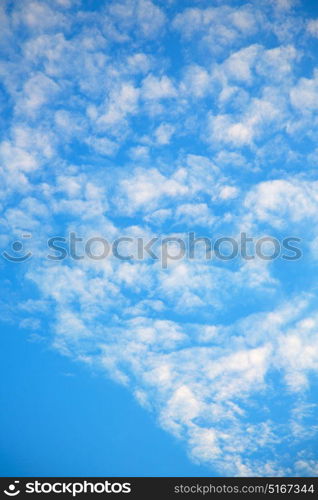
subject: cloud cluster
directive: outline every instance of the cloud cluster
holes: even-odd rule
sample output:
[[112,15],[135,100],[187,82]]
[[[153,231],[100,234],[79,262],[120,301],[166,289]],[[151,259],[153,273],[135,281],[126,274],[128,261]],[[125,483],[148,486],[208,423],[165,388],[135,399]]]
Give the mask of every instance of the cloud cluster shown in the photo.
[[[317,155],[318,83],[317,59],[311,45],[317,36],[317,19],[310,19],[300,4],[287,0],[244,3],[215,1],[212,6],[194,4],[184,9],[179,3],[144,0],[101,2],[93,10],[80,0],[5,2],[0,6],[0,45],[5,55],[0,61],[2,118],[0,151],[1,241],[6,244],[23,231],[33,233],[34,260],[14,271],[37,286],[37,299],[22,295],[17,314],[23,327],[43,333],[61,353],[99,369],[117,382],[126,385],[143,406],[152,412],[161,426],[184,442],[192,459],[228,475],[311,475],[317,472],[317,453],[313,445],[317,412],[314,390],[318,370],[317,313],[317,289],[311,277],[316,264],[318,232],[315,226],[318,202],[316,172]],[[123,235],[152,238],[157,235],[181,235],[193,230],[209,237],[222,235],[233,236],[244,230],[255,236],[267,234],[302,237],[306,253],[297,268],[274,262],[174,262],[164,271],[156,261],[120,262],[110,258],[104,261],[47,262],[40,243],[54,233],[63,236],[72,229],[85,238],[98,235],[111,238]],[[48,331],[40,331],[42,315],[50,325]]]

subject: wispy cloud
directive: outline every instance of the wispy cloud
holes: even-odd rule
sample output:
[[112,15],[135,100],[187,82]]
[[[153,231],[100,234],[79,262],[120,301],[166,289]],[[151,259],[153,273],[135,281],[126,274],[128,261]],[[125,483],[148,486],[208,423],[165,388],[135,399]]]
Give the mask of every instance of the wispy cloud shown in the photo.
[[[317,473],[317,453],[311,443],[316,431],[316,403],[312,392],[318,368],[317,317],[317,290],[313,279],[318,235],[315,223],[318,203],[316,173],[317,151],[318,84],[316,55],[312,45],[318,31],[316,18],[310,19],[303,4],[286,0],[260,2],[256,5],[215,2],[212,7],[194,5],[185,9],[178,2],[166,4],[147,0],[101,2],[93,11],[82,1],[65,0],[4,2],[0,9],[1,80],[0,102],[3,106],[0,149],[1,241],[6,245],[24,230],[31,233],[36,256],[22,267],[9,267],[37,286],[37,298],[22,295],[16,316],[22,327],[48,336],[53,346],[67,356],[98,368],[117,382],[126,385],[145,408],[150,409],[162,427],[185,442],[191,458],[227,475],[309,475]],[[199,230],[208,236],[235,235],[243,230],[257,235],[270,233],[284,237],[294,235],[303,238],[306,254],[298,264],[272,262],[173,262],[165,270],[155,261],[123,262],[110,258],[99,262],[86,260],[54,262],[45,259],[39,244],[54,233],[63,235],[74,228],[84,236],[99,235],[115,237],[125,234],[151,237]],[[49,332],[42,331],[44,314]]]

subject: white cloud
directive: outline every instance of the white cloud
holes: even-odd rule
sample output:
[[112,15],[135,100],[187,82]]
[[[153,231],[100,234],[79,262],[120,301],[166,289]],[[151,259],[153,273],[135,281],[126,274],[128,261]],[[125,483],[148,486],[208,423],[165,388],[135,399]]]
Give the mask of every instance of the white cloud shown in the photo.
[[174,28],[179,31],[184,37],[190,38],[198,34],[204,43],[212,52],[224,46],[231,45],[237,41],[240,37],[249,36],[256,32],[259,22],[259,12],[255,13],[249,5],[244,5],[239,10],[226,5],[218,7],[210,7],[205,9],[195,8],[189,8],[178,14],[175,18],[173,24]]
[[[317,196],[313,155],[309,168],[305,160],[296,176],[297,160],[303,159],[303,135],[310,140],[315,134],[317,101],[317,76],[300,78],[302,67],[297,65],[303,50],[294,34],[306,24],[291,13],[292,2],[285,0],[235,7],[216,2],[216,7],[179,10],[171,26],[181,34],[178,67],[174,67],[162,38],[167,22],[164,10],[147,0],[107,2],[98,13],[89,9],[71,11],[68,0],[41,3],[33,0],[13,7],[13,25],[1,9],[5,42],[19,36],[15,29],[26,28],[27,40],[21,40],[21,53],[11,46],[14,57],[0,67],[6,91],[16,104],[12,117],[5,109],[4,118],[13,121],[0,146],[1,205],[6,244],[13,230],[32,228],[40,240],[49,230],[76,231],[87,237],[99,233],[111,238],[125,234],[153,238],[152,228],[165,235],[173,235],[176,224],[200,225],[203,230],[236,235],[243,226],[260,233],[263,227],[273,226],[278,233],[282,228],[310,227],[314,250],[316,242]],[[97,263],[85,259],[79,262],[43,263],[34,256],[27,275],[40,289],[41,301],[27,301],[16,310],[53,315],[53,344],[61,352],[102,370],[115,380],[126,385],[144,406],[150,409],[163,427],[186,441],[191,458],[231,475],[271,475],[315,471],[316,463],[307,457],[277,458],[275,444],[289,445],[294,438],[305,444],[305,423],[294,413],[318,369],[317,358],[315,295],[291,297],[278,263],[252,262],[174,262],[164,271],[158,262],[118,262],[113,258]],[[279,423],[277,416],[282,394],[289,419]],[[288,165],[276,159],[286,149],[290,157]],[[308,22],[306,31],[315,36],[315,19]],[[30,318],[21,325],[30,327],[35,324]],[[315,426],[310,425],[309,433],[315,435]],[[113,159],[120,145],[122,154]],[[273,42],[273,32],[282,42]],[[9,101],[4,93],[1,103]]]
[[267,221],[275,227],[280,227],[292,223],[298,223],[315,218],[317,214],[317,205],[318,201],[317,186],[317,182],[306,182],[295,179],[287,180],[276,180],[264,182],[257,185],[247,196],[245,202],[245,206],[253,213],[255,218],[261,221]]
[[290,93],[291,103],[297,108],[301,111],[304,110],[310,112],[317,111],[318,107],[318,70],[315,70],[314,75],[312,79],[308,78],[301,78],[295,87],[293,87]]
[[141,90],[141,94],[143,99],[150,100],[155,100],[176,97],[177,94],[173,84],[169,77],[165,75],[161,77],[157,77],[150,74],[144,79],[143,84]]
[[146,170],[138,169],[132,178],[121,181],[121,200],[126,200],[123,205],[124,209],[129,212],[133,212],[146,206],[149,208],[156,206],[161,197],[171,197],[171,198],[182,196],[188,192],[188,187],[178,180],[178,172],[172,178],[167,178],[161,174],[158,170],[154,169]]
[[149,148],[148,146],[144,146],[141,145],[133,147],[130,150],[130,155],[132,159],[138,161],[143,160],[147,160],[149,157]]
[[250,125],[242,123],[236,123],[232,121],[233,119],[228,115],[220,115],[216,116],[210,115],[209,119],[209,123],[210,135],[212,141],[231,143],[235,146],[251,145],[253,139],[254,133],[253,129]]
[[318,19],[310,19],[312,20],[308,21],[307,28],[308,33],[312,36],[314,37],[318,37]]
[[33,76],[25,83],[21,97],[20,102],[18,101],[17,107],[20,112],[23,111],[27,113],[32,115],[38,111],[44,105],[51,101],[59,91],[59,87],[53,80],[49,78],[44,74],[38,73],[37,75]]
[[220,193],[219,192],[220,199],[225,200],[236,198],[238,194],[238,190],[235,186],[231,186],[227,185],[223,187],[222,186]]
[[16,24],[23,24],[33,31],[42,31],[57,28],[65,28],[67,25],[67,21],[63,14],[53,9],[45,2],[39,2],[31,0],[27,0],[21,4],[18,5],[13,14],[13,22]]
[[143,73],[147,73],[150,69],[152,65],[152,62],[149,56],[143,53],[135,53],[137,54],[130,55],[127,60],[130,72]]
[[316,477],[318,474],[318,463],[313,460],[305,461],[307,460],[301,460],[297,461],[295,465],[296,465],[297,469],[301,475],[305,475],[311,477]]
[[103,155],[104,156],[112,156],[117,152],[118,148],[119,147],[117,143],[111,140],[106,137],[96,138],[97,137],[92,137],[87,139],[87,144],[94,150],[99,154]]
[[139,36],[152,39],[157,37],[158,35],[164,28],[166,21],[165,15],[161,9],[149,0],[125,0],[127,1],[115,2],[109,6],[108,10],[112,17],[118,25],[120,31],[125,31],[136,28]]
[[211,77],[211,76],[205,68],[198,65],[192,65],[187,67],[185,73],[184,78],[180,85],[182,91],[188,92],[195,97],[204,97],[209,91],[213,83]]
[[251,83],[252,77],[251,66],[254,66],[256,60],[260,51],[260,45],[253,45],[236,52],[233,54],[225,61],[224,65],[224,69],[229,78],[240,81]]
[[128,83],[122,83],[119,89],[112,92],[110,97],[106,103],[106,108],[105,112],[101,114],[98,118],[98,124],[104,126],[110,127],[118,122],[122,121],[126,116],[137,111],[138,107],[139,95],[139,89],[135,88],[132,84]]
[[192,224],[196,225],[209,226],[215,222],[216,218],[211,212],[207,204],[203,203],[190,203],[177,206],[176,213],[176,218],[182,222],[190,225]]

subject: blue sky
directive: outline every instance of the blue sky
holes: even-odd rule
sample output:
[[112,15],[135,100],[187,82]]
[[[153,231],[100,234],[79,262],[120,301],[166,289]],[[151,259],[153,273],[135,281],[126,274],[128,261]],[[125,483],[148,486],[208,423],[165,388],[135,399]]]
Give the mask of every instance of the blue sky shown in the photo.
[[[142,409],[125,390],[96,374],[93,375],[77,365],[69,366],[69,361],[40,344],[25,341],[25,332],[2,324],[1,366],[7,378],[1,382],[1,397],[6,411],[1,412],[1,475],[6,476],[79,476],[169,476],[210,475],[210,470],[189,462],[184,449],[177,441],[155,425],[150,415]],[[15,351],[15,359],[8,358],[8,353]]]
[[[317,148],[318,100],[318,3],[293,0],[234,1],[118,0],[107,2],[68,0],[14,2],[6,0],[0,6],[0,178],[0,241],[2,250],[16,259],[31,251],[31,257],[17,264],[1,256],[1,390],[6,411],[0,415],[0,431],[2,435],[1,468],[2,475],[174,475],[178,476],[223,475],[317,475],[317,412],[318,328],[316,271],[318,254],[317,215],[318,211]],[[90,238],[104,238],[110,243],[119,238],[132,238],[120,247],[125,256],[136,251],[137,238],[147,242],[156,237],[187,239],[189,232],[213,240],[228,236],[240,242],[242,232],[257,241],[268,235],[281,245],[286,238],[297,238],[302,258],[287,261],[282,250],[276,259],[205,259],[201,251],[195,258],[169,259],[166,267],[160,259],[117,259],[112,253],[103,259],[71,259],[68,243],[71,232],[84,240],[78,244],[81,254]],[[48,258],[47,239],[61,237],[66,256],[62,261]],[[94,254],[101,252],[99,245],[90,247]]]

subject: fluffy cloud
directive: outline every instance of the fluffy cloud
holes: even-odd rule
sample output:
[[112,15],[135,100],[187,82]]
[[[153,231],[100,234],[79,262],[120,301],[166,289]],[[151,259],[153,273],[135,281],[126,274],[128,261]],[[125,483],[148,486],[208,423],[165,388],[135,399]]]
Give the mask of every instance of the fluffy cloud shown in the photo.
[[[197,2],[185,9],[176,3],[161,7],[148,0],[106,2],[91,9],[79,1],[30,1],[0,8],[1,43],[11,57],[0,63],[3,140],[0,144],[0,159],[2,240],[6,245],[17,231],[34,231],[33,258],[24,267],[25,278],[37,286],[38,298],[25,297],[17,312],[23,328],[39,328],[42,313],[50,325],[50,342],[63,354],[101,370],[118,383],[126,385],[144,407],[151,410],[162,427],[186,442],[190,457],[224,474],[251,475],[313,474],[316,470],[316,450],[312,456],[311,442],[315,432],[315,403],[309,390],[318,369],[316,290],[312,279],[318,235],[315,225],[317,211],[316,150],[317,73],[315,55],[304,72],[304,44],[312,44],[308,35],[316,36],[316,20],[295,17],[292,0],[262,2],[254,6],[216,3],[215,7],[199,8]],[[157,260],[122,262],[111,257],[101,261],[67,258],[61,263],[44,259],[42,244],[52,232],[63,235],[75,230],[84,240],[97,235],[111,239],[125,235],[150,239],[158,235],[184,237],[195,228],[211,239],[224,235],[236,237],[241,230],[252,231],[255,238],[270,230],[280,239],[300,231],[312,253],[296,263],[234,260],[229,262],[172,259],[165,270]],[[278,416],[284,410],[284,423]]]

